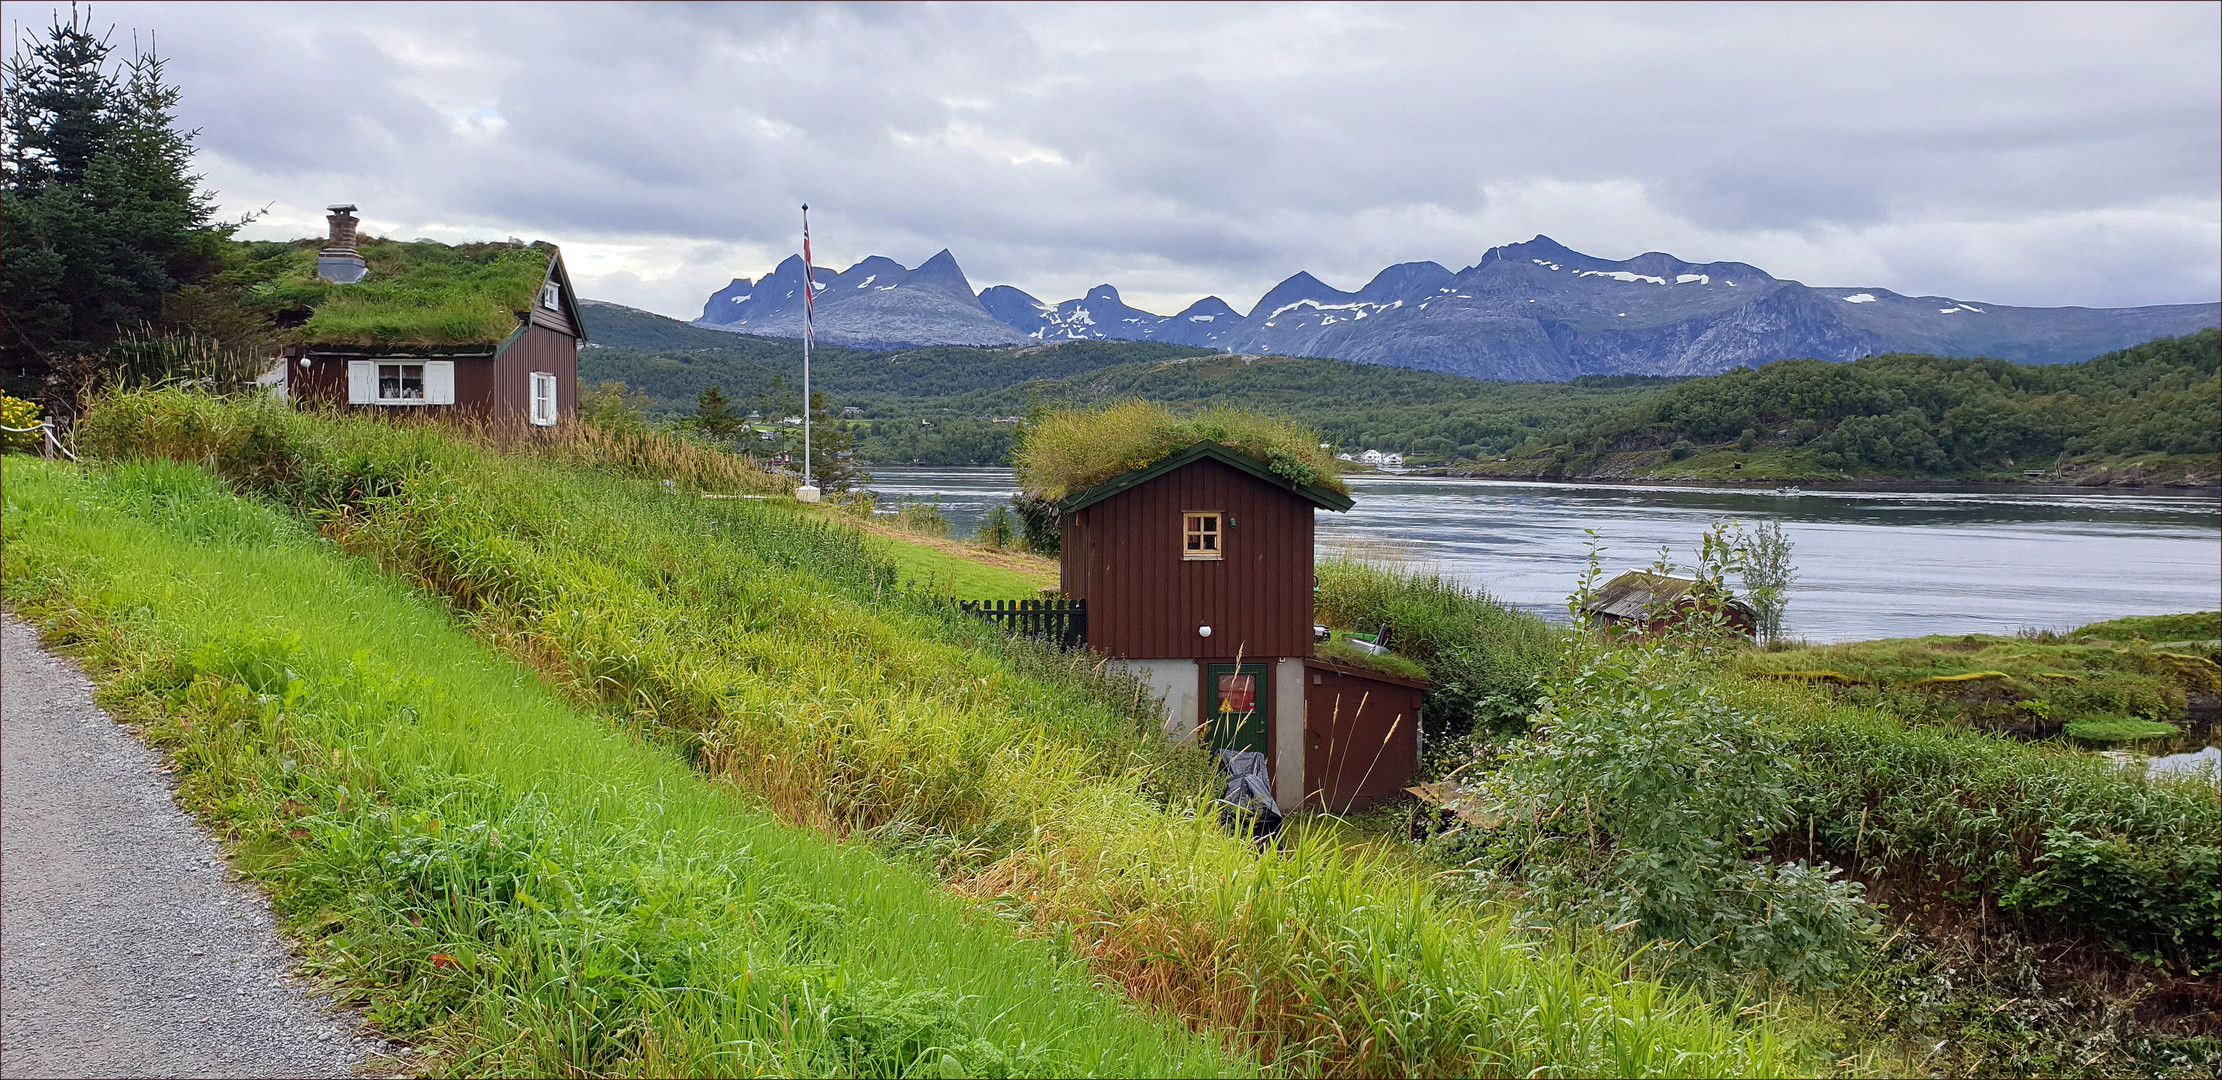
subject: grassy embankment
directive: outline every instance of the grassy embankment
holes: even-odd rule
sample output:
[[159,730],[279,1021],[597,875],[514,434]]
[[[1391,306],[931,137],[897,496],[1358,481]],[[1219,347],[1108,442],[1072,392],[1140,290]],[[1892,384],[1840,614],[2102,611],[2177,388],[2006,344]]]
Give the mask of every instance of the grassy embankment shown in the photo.
[[180,800],[227,836],[237,866],[266,885],[315,966],[385,1031],[434,1054],[413,1067],[435,1073],[544,1075],[726,1073],[895,1075],[1202,1074],[1253,1070],[1239,1055],[1140,1015],[1097,988],[1084,968],[1050,943],[1017,941],[920,874],[779,822],[755,799],[703,778],[672,752],[639,742],[555,695],[526,669],[463,633],[441,609],[266,503],[241,499],[197,468],[163,463],[84,469],[6,457],[6,595],[14,609],[93,668],[112,707],[137,720],[179,766]]
[[897,585],[896,571],[843,528],[810,520],[786,503],[686,498],[657,484],[527,451],[496,453],[437,431],[296,414],[279,406],[154,393],[109,402],[86,421],[81,440],[111,458],[141,454],[201,463],[310,517],[327,537],[446,598],[467,625],[538,668],[575,700],[601,706],[682,752],[699,770],[751,790],[785,820],[857,839],[939,875],[950,889],[1074,949],[1133,997],[1258,1054],[1275,1070],[1303,1073],[1781,1074],[1802,1068],[1764,1026],[1743,1026],[1688,995],[1627,975],[1611,943],[1535,945],[1499,916],[1442,899],[1408,872],[1317,842],[1261,854],[1195,813],[1199,759],[1165,746],[1137,686],[1015,641]]
[[1936,480],[2094,485],[2213,485],[2222,479],[2222,333],[2211,329],[2178,338],[2162,338],[2076,364],[2025,365],[1993,360],[1893,354],[1844,363],[1791,359],[1681,382],[1657,395],[1544,432],[1496,460],[1487,458],[1459,468],[1476,475],[1561,478],[1767,481]]

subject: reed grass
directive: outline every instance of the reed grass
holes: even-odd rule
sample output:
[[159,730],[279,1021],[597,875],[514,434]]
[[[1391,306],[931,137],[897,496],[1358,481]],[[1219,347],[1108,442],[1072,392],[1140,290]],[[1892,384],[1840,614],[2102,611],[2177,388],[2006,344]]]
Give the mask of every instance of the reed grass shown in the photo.
[[[572,699],[615,711],[632,727],[676,747],[697,769],[751,791],[783,819],[935,868],[951,889],[1088,958],[1093,971],[1211,1036],[1257,1052],[1273,1070],[1325,1075],[1444,1073],[1483,1075],[1782,1075],[1805,1067],[1766,1027],[1737,1023],[1695,997],[1626,975],[1623,955],[1532,939],[1495,914],[1440,901],[1424,883],[1327,844],[1263,852],[1221,830],[1201,801],[1202,755],[1166,744],[1145,688],[1084,657],[1015,643],[931,597],[899,589],[894,570],[857,531],[775,502],[676,498],[651,482],[415,431],[330,417],[252,414],[265,406],[143,394],[109,401],[92,421],[110,452],[206,461],[236,484],[280,498],[321,524],[324,535],[441,595],[478,632],[542,671]],[[399,477],[374,491],[297,478],[324,475]],[[229,429],[222,440],[160,438],[160,434]],[[256,454],[240,449],[257,430],[267,435]]]

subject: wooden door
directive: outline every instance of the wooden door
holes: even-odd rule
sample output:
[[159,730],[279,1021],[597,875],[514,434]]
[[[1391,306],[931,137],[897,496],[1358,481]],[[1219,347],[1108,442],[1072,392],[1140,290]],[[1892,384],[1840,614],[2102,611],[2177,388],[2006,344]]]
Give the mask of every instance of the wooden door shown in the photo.
[[1268,664],[1206,664],[1205,669],[1205,727],[1208,747],[1214,751],[1222,749],[1250,750],[1270,756],[1269,735],[1272,715],[1271,700],[1271,669]]

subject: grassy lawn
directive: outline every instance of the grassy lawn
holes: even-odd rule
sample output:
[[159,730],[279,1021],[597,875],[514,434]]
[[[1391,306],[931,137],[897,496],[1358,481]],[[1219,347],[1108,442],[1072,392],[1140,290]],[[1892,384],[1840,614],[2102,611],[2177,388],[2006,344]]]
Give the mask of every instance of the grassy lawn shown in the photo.
[[849,523],[876,537],[882,554],[895,564],[900,581],[938,595],[951,595],[960,599],[1017,599],[1037,596],[1041,589],[1059,586],[1059,565],[1056,560],[1017,551],[995,551],[962,541],[922,536],[893,529],[875,522],[862,522],[849,515],[833,515],[832,520]]
[[120,714],[138,719],[178,764],[183,802],[226,837],[237,864],[267,887],[315,966],[386,1031],[433,1052],[417,1069],[449,1074],[1200,1075],[1255,1071],[1243,1057],[1133,1009],[1058,944],[1019,936],[920,873],[781,821],[743,788],[706,778],[682,757],[558,696],[532,671],[459,630],[440,606],[265,503],[241,498],[194,466],[131,463],[107,472],[5,458],[6,598],[51,641],[85,658]]

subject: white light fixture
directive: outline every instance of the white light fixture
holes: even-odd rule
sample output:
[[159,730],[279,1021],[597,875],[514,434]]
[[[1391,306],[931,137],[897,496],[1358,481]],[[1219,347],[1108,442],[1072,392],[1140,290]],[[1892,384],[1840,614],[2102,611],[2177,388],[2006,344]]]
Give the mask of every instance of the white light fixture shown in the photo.
[[1208,625],[1203,625],[1198,627],[1198,633],[1200,637],[1209,638],[1212,633],[1212,627]]

